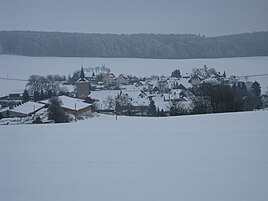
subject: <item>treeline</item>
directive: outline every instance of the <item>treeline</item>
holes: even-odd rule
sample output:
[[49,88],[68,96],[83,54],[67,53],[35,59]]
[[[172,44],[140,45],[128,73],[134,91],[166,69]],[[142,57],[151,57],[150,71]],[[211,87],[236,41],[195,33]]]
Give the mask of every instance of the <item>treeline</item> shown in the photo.
[[252,85],[250,89],[247,89],[245,83],[241,82],[233,85],[232,87],[228,85],[214,85],[206,83],[201,84],[197,89],[193,89],[196,96],[194,100],[194,106],[193,113],[197,114],[210,113],[236,112],[241,111],[251,111],[255,109],[260,109],[262,105],[261,90],[260,84],[255,81]]
[[191,114],[199,114],[218,113],[233,112],[246,111],[250,111],[262,108],[262,103],[261,88],[259,83],[255,81],[249,89],[246,86],[244,82],[240,82],[233,85],[233,86],[221,84],[217,85],[213,85],[210,83],[202,83],[201,85],[191,88],[190,91],[194,94],[193,103],[192,107],[186,109],[180,104],[183,102],[174,102],[171,104],[169,113],[171,117],[172,116]]
[[67,57],[118,57],[141,58],[154,58],[177,59],[200,58],[242,57],[253,56],[268,56],[268,32],[245,33],[233,35],[214,37],[207,37],[199,35],[181,34],[133,34],[129,35],[123,34],[119,35],[115,34],[94,34],[74,33],[52,32],[17,31],[0,31],[0,54],[10,54],[30,56],[44,56]]

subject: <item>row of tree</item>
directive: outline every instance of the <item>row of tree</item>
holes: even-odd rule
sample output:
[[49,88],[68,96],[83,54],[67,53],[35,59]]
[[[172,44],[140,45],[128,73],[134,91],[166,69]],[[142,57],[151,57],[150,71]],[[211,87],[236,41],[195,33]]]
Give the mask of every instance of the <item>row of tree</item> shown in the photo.
[[233,85],[231,88],[229,85],[217,85],[213,86],[212,84],[202,84],[196,91],[196,98],[194,102],[194,108],[193,113],[214,113],[231,112],[244,111],[248,111],[256,109],[260,109],[261,105],[261,95],[260,84],[255,81],[249,91],[243,82],[242,82],[237,85]]
[[262,101],[260,84],[257,82],[253,83],[249,90],[245,85],[246,84],[242,82],[232,86],[220,84],[221,85],[213,85],[209,83],[204,83],[197,87],[192,88],[192,91],[195,96],[192,106],[186,109],[181,106],[181,102],[176,103],[172,103],[170,107],[170,115],[172,116],[190,114],[196,114],[217,113],[230,112],[247,111],[251,111],[255,109],[260,109],[262,105]]
[[51,32],[16,31],[0,31],[0,54],[11,54],[33,56],[48,56],[81,57],[119,57],[152,58],[210,58],[229,57],[252,56],[261,56],[268,55],[268,32],[264,32],[246,33],[233,35],[214,37],[208,37],[190,34],[130,34],[132,35],[123,34],[119,35],[115,34],[95,34],[73,33]]
[[28,80],[28,81],[27,85],[26,85],[28,89],[30,94],[33,95],[35,91],[41,93],[42,91],[45,93],[46,93],[51,90],[54,93],[56,93],[60,91],[59,82],[58,80],[55,80],[55,76],[51,75],[45,76],[35,75],[31,75]]
[[41,75],[30,75],[28,81],[26,85],[26,88],[23,94],[23,99],[24,101],[28,101],[32,96],[34,101],[37,101],[47,99],[52,97],[52,96],[65,94],[66,92],[59,85],[59,83],[63,82],[67,81],[66,80],[65,76],[55,75],[39,76]]

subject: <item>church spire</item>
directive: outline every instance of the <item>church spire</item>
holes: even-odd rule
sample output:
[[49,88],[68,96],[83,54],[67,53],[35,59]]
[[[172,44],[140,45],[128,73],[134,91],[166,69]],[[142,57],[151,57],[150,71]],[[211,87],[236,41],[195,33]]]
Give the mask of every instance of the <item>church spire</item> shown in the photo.
[[80,76],[77,82],[88,82],[88,81],[85,76],[85,74],[83,68],[84,67],[81,67]]
[[81,67],[80,78],[83,79],[85,78],[85,76],[84,72],[83,67]]

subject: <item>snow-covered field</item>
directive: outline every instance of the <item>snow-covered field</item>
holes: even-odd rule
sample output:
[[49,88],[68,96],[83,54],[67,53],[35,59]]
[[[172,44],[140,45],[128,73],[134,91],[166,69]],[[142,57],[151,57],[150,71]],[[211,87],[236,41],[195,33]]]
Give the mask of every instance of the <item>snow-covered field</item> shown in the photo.
[[121,117],[116,121],[114,116],[104,116],[68,124],[0,126],[0,200],[7,201],[71,201],[75,200],[84,201],[92,200],[97,201],[173,201],[177,200],[188,201],[265,201],[268,197],[268,111],[187,116],[160,118],[147,118]]
[[[76,70],[80,70],[81,64],[85,67],[94,67],[104,65],[109,68],[117,75],[122,74],[120,73],[139,76],[162,75],[170,75],[173,70],[179,68],[182,73],[191,73],[193,68],[199,68],[206,65],[210,68],[212,67],[221,72],[226,71],[227,76],[236,75],[238,76],[268,73],[268,57],[254,57],[234,58],[212,59],[184,59],[180,60],[174,59],[146,59],[124,58],[84,58],[62,57],[31,57],[8,55],[0,55],[0,77],[18,78],[28,80],[29,75],[36,74],[42,75],[53,74],[67,75],[72,73]],[[8,93],[13,90],[24,89],[26,82],[14,81],[0,80],[0,96],[6,95]],[[264,77],[258,77],[250,78],[248,79],[254,81],[256,80],[260,82],[263,90],[265,91],[268,86],[268,76]]]

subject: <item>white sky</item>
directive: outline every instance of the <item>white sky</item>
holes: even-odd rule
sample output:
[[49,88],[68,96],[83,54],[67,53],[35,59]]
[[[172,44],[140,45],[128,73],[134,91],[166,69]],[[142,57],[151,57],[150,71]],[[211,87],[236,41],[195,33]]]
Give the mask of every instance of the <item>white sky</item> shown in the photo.
[[245,32],[264,31],[268,30],[268,0],[0,0],[0,30],[28,30],[51,31],[81,32],[92,33],[184,33],[203,34],[211,36]]

